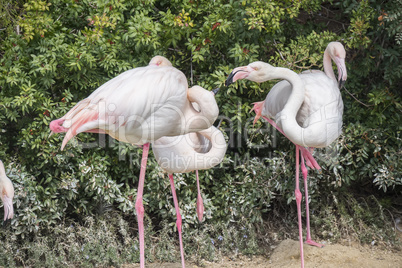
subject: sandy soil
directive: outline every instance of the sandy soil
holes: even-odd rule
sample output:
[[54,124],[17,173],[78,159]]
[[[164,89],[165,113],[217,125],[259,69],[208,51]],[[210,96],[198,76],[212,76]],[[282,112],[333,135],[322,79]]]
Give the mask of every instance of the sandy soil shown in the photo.
[[[324,248],[320,248],[304,245],[305,265],[306,268],[314,267],[337,268],[382,268],[388,267],[397,268],[402,267],[402,251],[392,251],[379,248],[375,246],[374,247],[354,245],[348,246],[337,244],[326,245]],[[233,260],[227,257],[217,262],[209,262],[205,261],[201,267],[191,263],[186,263],[186,267],[191,268],[199,268],[203,267],[220,268],[238,267],[253,268],[296,268],[300,267],[299,242],[292,240],[284,240],[276,247],[270,257],[258,256],[251,257],[241,256]],[[160,263],[156,264],[147,264],[146,267],[153,268],[181,268],[181,263]],[[135,268],[140,266],[138,264],[123,266],[126,268]]]

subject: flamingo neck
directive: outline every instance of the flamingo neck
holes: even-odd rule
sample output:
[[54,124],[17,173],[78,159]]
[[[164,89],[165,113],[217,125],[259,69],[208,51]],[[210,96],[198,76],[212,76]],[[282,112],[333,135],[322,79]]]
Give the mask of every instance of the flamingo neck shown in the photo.
[[292,91],[290,95],[286,104],[281,112],[276,116],[276,120],[278,124],[280,124],[283,130],[286,135],[292,142],[296,144],[305,146],[304,135],[304,129],[298,124],[296,120],[296,116],[304,100],[305,96],[305,91],[304,84],[299,75],[292,71],[288,69],[284,68],[276,68],[276,78],[287,80],[292,86]]
[[211,147],[208,151],[204,153],[200,153],[196,152],[194,159],[188,164],[187,171],[196,170],[209,169],[221,163],[223,159],[226,152],[227,146],[224,136],[220,130],[213,126],[209,128],[198,132],[197,133],[203,136],[206,140],[206,142],[203,142],[199,145]]
[[4,179],[2,178],[6,176],[5,171],[4,165],[2,161],[0,159],[0,180]]
[[287,80],[292,86],[292,91],[290,96],[281,113],[285,113],[290,116],[292,116],[295,120],[296,115],[302,104],[304,100],[305,94],[304,84],[299,75],[292,71],[286,68],[276,67],[276,78]]
[[204,159],[208,160],[209,161],[204,161],[207,166],[206,169],[212,168],[214,166],[222,162],[222,161],[227,149],[227,144],[223,134],[220,130],[213,126],[206,130],[205,130],[198,132],[202,135],[208,140],[209,140],[211,147],[207,152],[203,154]]
[[326,75],[330,78],[335,81],[337,81],[333,70],[332,64],[332,60],[328,51],[328,49],[326,49],[324,53],[323,62],[324,71]]
[[[194,86],[189,89],[187,95],[188,101],[185,108],[184,113],[184,119],[184,131],[185,133],[198,131],[209,128],[213,124],[217,117],[219,113],[219,109],[213,94],[211,92],[204,89],[198,86]],[[199,109],[197,110],[193,107],[192,102],[196,103]]]

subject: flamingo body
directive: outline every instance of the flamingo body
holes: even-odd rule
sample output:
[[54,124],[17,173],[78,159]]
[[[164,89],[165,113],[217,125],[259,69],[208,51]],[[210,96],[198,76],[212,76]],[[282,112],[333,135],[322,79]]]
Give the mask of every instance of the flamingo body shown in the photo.
[[[296,120],[299,126],[309,130],[304,133],[303,143],[298,144],[307,147],[313,147],[317,148],[326,147],[339,137],[342,126],[343,104],[342,98],[336,82],[322,72],[301,73],[299,76],[304,83],[305,93],[303,102],[296,115]],[[277,83],[270,91],[265,99],[265,103],[261,111],[261,115],[269,118],[274,118],[280,128],[283,128],[281,118],[283,115],[282,111],[288,101],[292,91],[292,86],[288,81],[284,80]]]
[[208,169],[213,167],[220,163],[223,159],[226,151],[226,142],[222,133],[216,127],[212,126],[208,129],[183,135],[171,137],[163,137],[152,143],[153,152],[158,163],[162,169],[169,173],[184,173],[196,170]]
[[[125,72],[105,83],[85,99],[79,102],[64,116],[57,121],[53,121],[50,126],[53,132],[67,132],[62,144],[62,149],[71,138],[81,132],[100,132],[108,134],[118,140],[137,145],[142,145],[148,142],[156,140],[164,136],[172,136],[179,135],[208,128],[215,120],[219,112],[216,102],[210,92],[198,86],[188,89],[186,78],[182,72],[173,67],[167,66],[152,66],[140,67]],[[190,101],[198,101],[209,105],[204,113],[195,111],[192,107]]]
[[[198,132],[194,132],[183,135],[173,136],[165,136],[153,142],[152,147],[156,160],[163,170],[169,173],[169,177],[176,213],[176,225],[178,230],[182,265],[183,268],[185,267],[183,246],[182,239],[182,221],[174,184],[173,173],[180,173],[189,172],[195,170],[197,181],[197,209],[196,209],[198,220],[202,222],[204,211],[203,201],[200,188],[199,180],[198,169],[208,169],[220,163],[223,159],[226,149],[226,143],[223,134],[216,128],[212,126],[210,128]],[[150,63],[157,66],[171,66],[171,64],[165,57],[157,56],[152,59]],[[200,112],[201,108],[197,102],[190,102],[195,111]],[[217,91],[213,91],[214,95]]]
[[101,129],[114,138],[132,144],[141,145],[150,140],[155,140],[163,136],[179,134],[181,129],[179,118],[185,106],[187,99],[187,81],[183,73],[172,67],[158,67],[148,66],[133,69],[125,72],[102,85],[85,99],[81,101],[63,117],[64,121],[62,126],[68,130],[63,142],[64,146],[70,138],[81,132],[86,132],[95,129]]

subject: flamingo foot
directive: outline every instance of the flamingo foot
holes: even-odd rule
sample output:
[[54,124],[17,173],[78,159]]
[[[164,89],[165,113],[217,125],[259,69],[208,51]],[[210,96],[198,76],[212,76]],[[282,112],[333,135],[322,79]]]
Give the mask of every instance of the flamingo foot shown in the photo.
[[320,167],[310,151],[305,148],[301,146],[299,146],[301,153],[305,160],[307,165],[312,169],[322,170],[321,169],[321,167]]
[[254,106],[253,107],[250,111],[250,112],[255,111],[256,115],[254,120],[253,123],[253,127],[255,124],[261,116],[263,107],[264,107],[265,101],[266,100],[259,102],[257,102],[253,103]]
[[308,239],[304,242],[309,245],[314,246],[321,248],[322,248],[326,245],[319,243],[318,243],[310,239]]

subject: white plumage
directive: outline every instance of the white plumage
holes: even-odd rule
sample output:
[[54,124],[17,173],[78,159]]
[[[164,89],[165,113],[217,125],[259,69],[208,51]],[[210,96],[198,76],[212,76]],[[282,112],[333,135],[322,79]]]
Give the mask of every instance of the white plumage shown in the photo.
[[9,220],[7,219],[12,219],[14,215],[13,202],[14,193],[14,189],[13,185],[11,181],[6,175],[4,165],[2,161],[0,159],[0,198],[2,199],[4,208],[4,221]]
[[[101,86],[85,99],[76,104],[68,113],[58,120],[53,121],[50,126],[53,132],[67,132],[62,145],[62,149],[72,137],[82,132],[99,132],[106,133],[118,140],[129,143],[139,145],[154,141],[164,136],[175,136],[204,129],[210,127],[218,116],[219,110],[212,94],[208,91],[198,86],[188,89],[186,78],[182,72],[171,66],[158,66],[150,65],[129,70],[112,79]],[[199,112],[192,107],[191,102],[197,102],[201,108]]]
[[197,170],[208,169],[213,167],[222,162],[226,151],[226,142],[222,132],[212,125],[210,128],[193,133],[172,137],[163,137],[152,143],[153,152],[160,167],[168,173],[183,173]]

